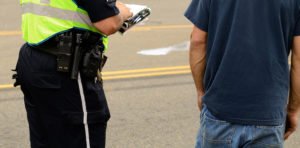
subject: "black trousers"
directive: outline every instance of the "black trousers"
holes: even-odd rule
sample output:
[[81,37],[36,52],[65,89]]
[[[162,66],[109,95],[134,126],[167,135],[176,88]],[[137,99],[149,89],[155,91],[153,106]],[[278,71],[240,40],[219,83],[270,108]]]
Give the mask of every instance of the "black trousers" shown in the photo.
[[25,44],[20,51],[19,58],[17,64],[18,81],[20,82],[24,97],[30,131],[31,148],[104,148],[107,122],[110,117],[110,115],[103,89],[101,84],[97,81],[80,76],[78,80],[71,80],[69,74],[56,71],[56,57],[36,50]]

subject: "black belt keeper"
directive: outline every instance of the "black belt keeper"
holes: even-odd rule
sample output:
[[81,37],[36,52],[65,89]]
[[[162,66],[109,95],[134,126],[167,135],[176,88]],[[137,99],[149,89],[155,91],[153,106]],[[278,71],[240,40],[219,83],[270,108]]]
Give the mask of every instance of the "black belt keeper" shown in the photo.
[[103,55],[104,47],[102,37],[102,35],[87,31],[72,30],[67,32],[57,35],[53,37],[44,43],[36,46],[32,46],[33,48],[46,53],[56,56],[57,60],[57,71],[62,72],[70,72],[71,79],[77,79],[79,71],[86,77],[96,78],[97,74],[97,71],[102,69]]

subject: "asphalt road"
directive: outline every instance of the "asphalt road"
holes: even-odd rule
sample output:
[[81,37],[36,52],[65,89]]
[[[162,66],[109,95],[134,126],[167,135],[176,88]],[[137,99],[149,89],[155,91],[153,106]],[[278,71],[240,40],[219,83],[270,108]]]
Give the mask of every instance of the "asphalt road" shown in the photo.
[[[108,63],[105,68],[105,89],[112,116],[108,126],[107,137],[107,148],[193,148],[196,134],[199,124],[199,113],[196,106],[196,96],[192,79],[188,69],[188,54],[186,50],[181,50],[173,51],[166,55],[156,56],[149,56],[137,54],[139,51],[167,47],[183,43],[189,39],[189,34],[191,30],[191,25],[183,16],[184,11],[190,1],[158,0],[127,0],[123,2],[145,4],[152,8],[153,13],[149,20],[144,24],[133,29],[123,36],[118,34],[110,37],[110,48],[107,54],[109,57]],[[20,47],[23,43],[20,32],[21,10],[17,0],[0,0],[0,68],[0,148],[29,148],[28,128],[22,95],[19,88],[10,88],[7,84],[12,84],[10,69],[14,68]],[[296,132],[286,143],[286,148],[300,148],[300,133]]]

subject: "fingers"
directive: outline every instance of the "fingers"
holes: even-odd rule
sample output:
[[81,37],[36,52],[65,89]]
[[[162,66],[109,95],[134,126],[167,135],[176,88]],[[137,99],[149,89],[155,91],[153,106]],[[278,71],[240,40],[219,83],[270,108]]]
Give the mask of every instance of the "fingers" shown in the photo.
[[198,96],[197,101],[199,110],[201,111],[203,106],[202,99],[200,96]]
[[118,1],[117,0],[116,5],[119,10],[121,14],[125,20],[131,17],[132,17],[133,14],[132,13],[130,10],[124,3]]
[[284,136],[284,140],[287,140],[296,130],[298,126],[298,113],[288,112],[287,117],[286,124],[286,128]]
[[201,112],[202,110],[202,105],[200,105],[198,104],[199,111]]
[[116,4],[117,7],[121,7],[124,6],[124,3],[123,3],[119,1],[117,1]]
[[287,130],[284,135],[284,140],[287,140],[292,134],[293,133],[295,132],[295,129],[290,129],[292,128],[288,129]]

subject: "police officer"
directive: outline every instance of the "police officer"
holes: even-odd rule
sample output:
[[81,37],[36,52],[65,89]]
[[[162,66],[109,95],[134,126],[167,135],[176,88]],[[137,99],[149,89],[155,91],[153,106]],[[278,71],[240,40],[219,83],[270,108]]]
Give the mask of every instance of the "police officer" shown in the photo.
[[107,36],[113,34],[118,31],[123,22],[132,15],[128,8],[123,3],[113,0],[21,0],[22,10],[23,8],[22,21],[23,38],[26,42],[21,48],[17,65],[16,85],[20,84],[24,97],[30,132],[31,148],[105,148],[105,135],[107,123],[110,115],[106,100],[102,86],[101,81],[96,79],[97,73],[102,68],[104,61],[103,51],[107,48]]

